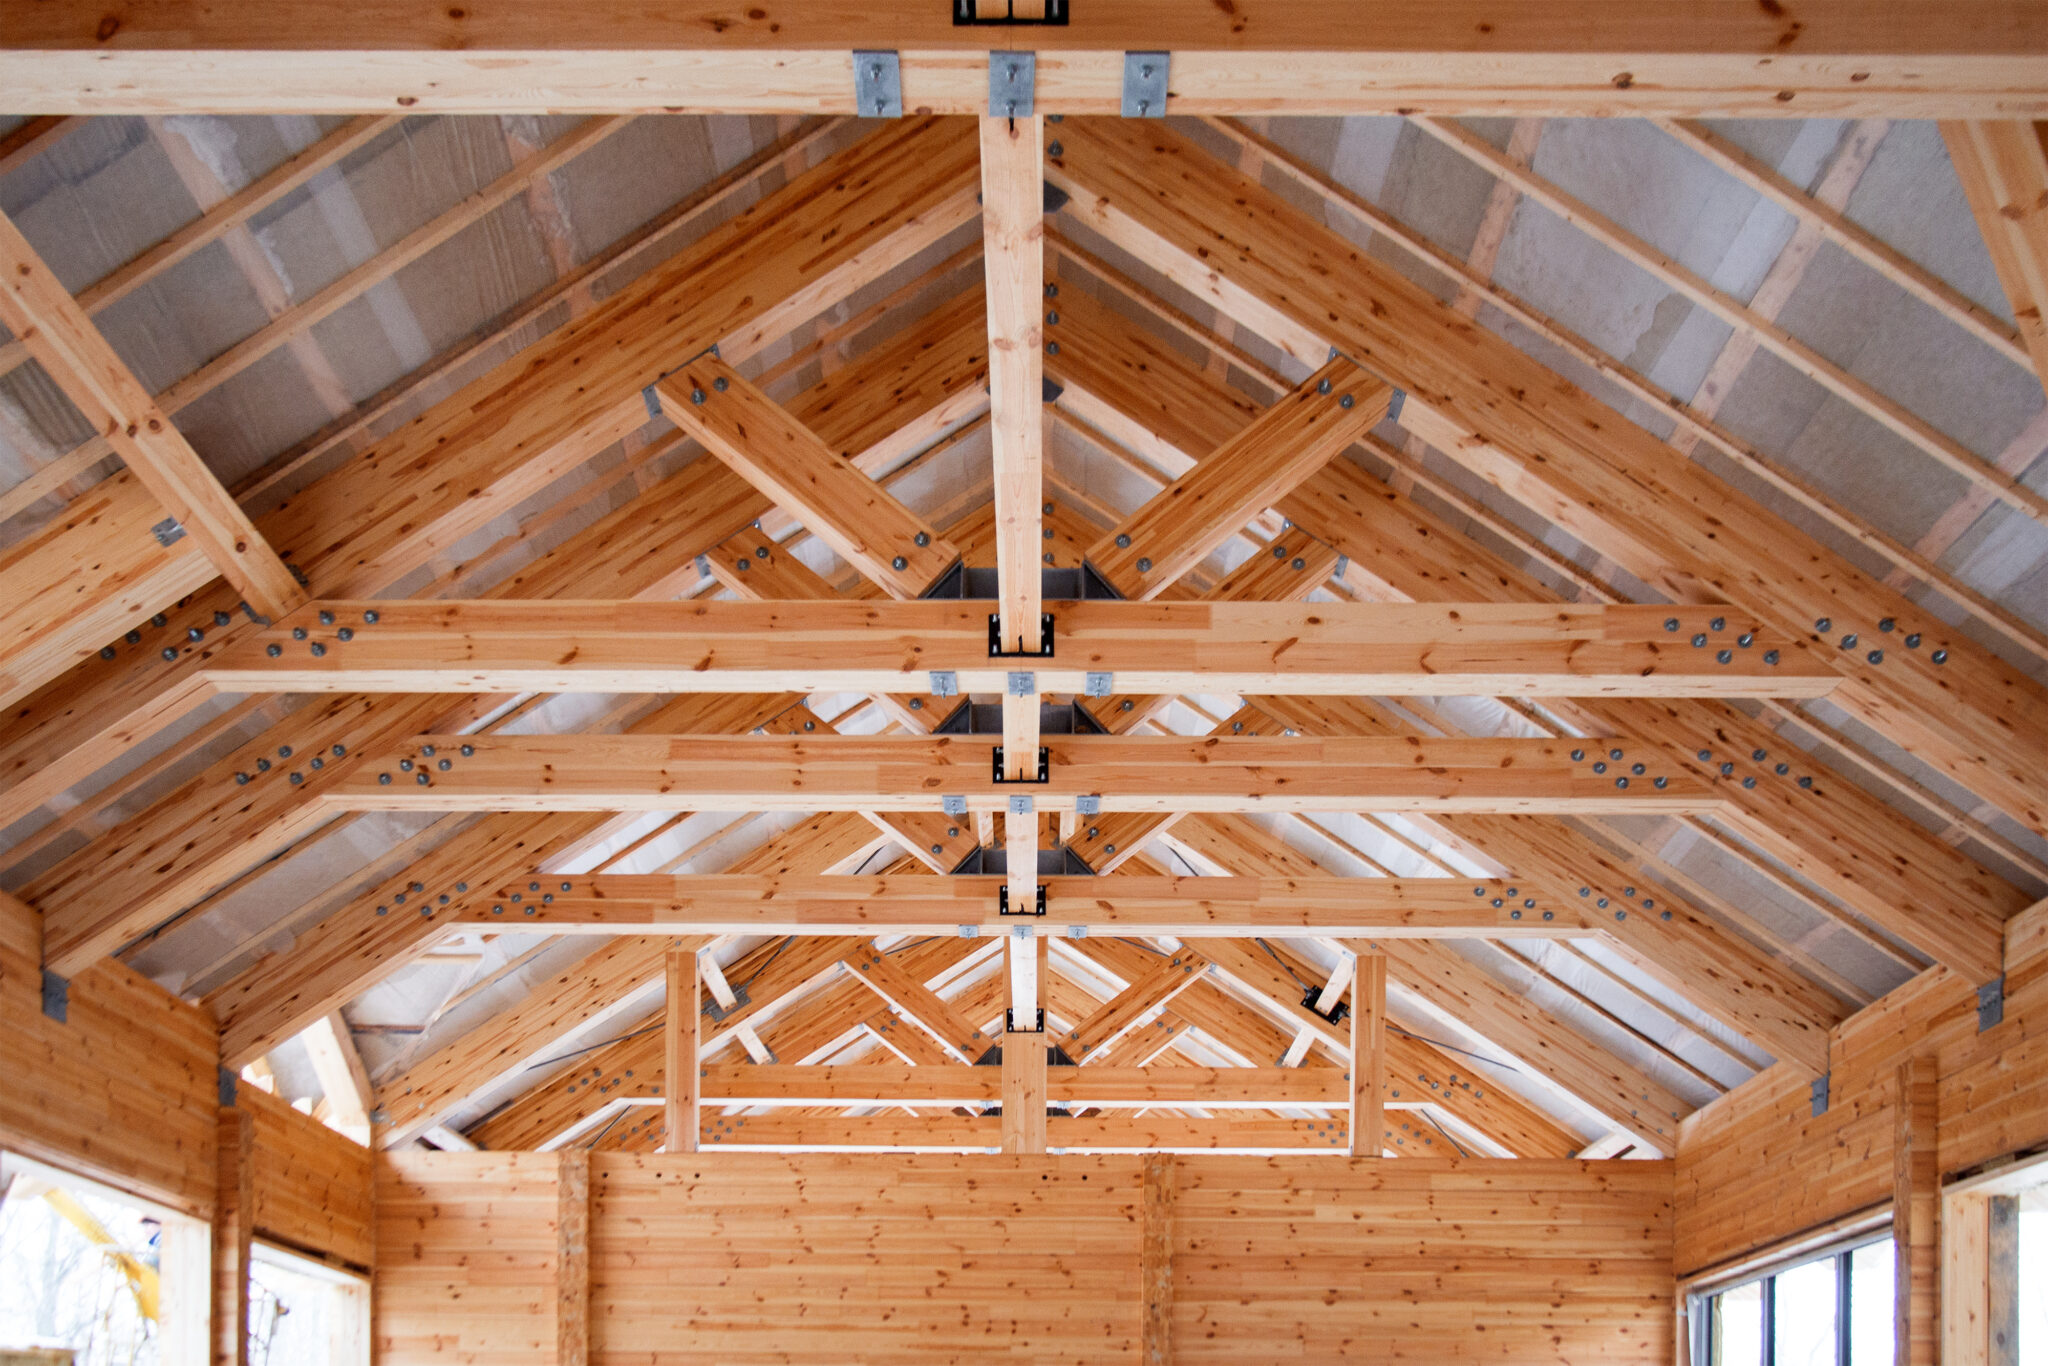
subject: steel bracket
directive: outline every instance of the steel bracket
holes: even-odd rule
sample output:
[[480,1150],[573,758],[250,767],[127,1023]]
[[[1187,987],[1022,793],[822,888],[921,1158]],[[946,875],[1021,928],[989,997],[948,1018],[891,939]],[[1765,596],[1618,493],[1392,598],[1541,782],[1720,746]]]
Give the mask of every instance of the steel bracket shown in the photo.
[[992,778],[996,784],[1013,784],[1020,783],[1037,785],[1049,783],[1049,753],[1047,747],[1042,746],[1038,748],[1036,776],[1031,778],[1007,778],[1005,772],[1004,747],[999,745],[992,748]]
[[857,113],[862,117],[885,118],[901,118],[904,114],[901,81],[900,56],[896,51],[857,51],[853,53],[854,81]]
[[1827,1113],[1831,1102],[1830,1093],[1831,1073],[1824,1073],[1810,1083],[1810,1113],[1812,1117],[1819,1117]]
[[1302,1001],[1303,1008],[1332,1024],[1341,1023],[1350,1013],[1349,1001],[1340,998],[1327,1012],[1318,1008],[1316,1001],[1322,993],[1322,987],[1310,986],[1305,991]]
[[931,695],[939,697],[953,697],[959,695],[959,689],[957,673],[953,671],[929,671],[929,690]]
[[2001,976],[1976,988],[1977,1002],[1978,1032],[1982,1033],[2002,1023],[2003,1018],[2005,978]]
[[1004,651],[1003,646],[1000,613],[991,613],[989,617],[989,659],[1054,658],[1054,634],[1056,619],[1054,613],[1041,613],[1041,647],[1036,651],[1028,651],[1021,648],[1016,651]]
[[1047,890],[1044,884],[1037,884],[1034,908],[1022,910],[1012,910],[1010,906],[1009,889],[1007,885],[999,888],[998,907],[998,915],[1002,917],[1021,918],[1033,918],[1042,917],[1046,914],[1047,898]]
[[1035,1019],[1034,1027],[1022,1028],[1017,1025],[1015,1008],[1005,1010],[1005,1033],[1030,1033],[1043,1034],[1045,1029],[1045,1012],[1043,1008],[1036,1008],[1032,1013]]
[[745,985],[734,985],[732,989],[735,1002],[732,1008],[723,1007],[715,998],[707,998],[703,1011],[715,1022],[721,1022],[751,1002]]
[[185,529],[175,517],[167,517],[152,525],[150,531],[163,547],[171,546],[187,534]]
[[992,51],[989,56],[989,97],[987,113],[991,117],[1027,118],[1034,114],[1035,52],[1023,51]]
[[1090,697],[1106,697],[1112,695],[1114,684],[1113,672],[1087,672],[1084,681],[1084,695]]
[[949,816],[959,817],[967,815],[967,807],[965,795],[942,795],[942,812]]
[[41,978],[41,1008],[45,1016],[60,1024],[68,1022],[68,979],[44,968]]
[[1121,101],[1121,115],[1127,118],[1164,118],[1166,111],[1171,53],[1163,51],[1125,52]]
[[953,0],[952,19],[954,26],[1066,26],[1069,21],[1069,0],[1045,0],[1044,17],[1019,16],[1015,15],[1014,0],[1007,0],[1004,16],[980,17],[977,0]]

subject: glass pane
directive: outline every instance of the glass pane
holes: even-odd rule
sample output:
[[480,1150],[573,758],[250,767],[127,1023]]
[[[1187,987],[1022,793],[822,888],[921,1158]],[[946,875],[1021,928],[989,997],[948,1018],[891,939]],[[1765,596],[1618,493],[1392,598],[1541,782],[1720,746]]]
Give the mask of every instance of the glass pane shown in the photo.
[[1836,1264],[1833,1257],[1788,1270],[1776,1276],[1774,1327],[1774,1366],[1836,1366]]
[[2048,1285],[2048,1185],[2027,1191],[2018,1197],[2017,1220],[2018,1265],[2018,1366],[2048,1366],[2048,1295],[2041,1288]]
[[1893,1305],[1895,1296],[1893,1245],[1887,1240],[1856,1249],[1851,1255],[1850,1345],[1852,1366],[1892,1366],[1894,1340]]
[[157,1222],[133,1207],[38,1176],[23,1174],[14,1179],[0,1208],[0,1348],[50,1347],[75,1349],[77,1366],[155,1366],[160,1359],[157,1335],[159,1284]]
[[1712,1302],[1712,1366],[1762,1366],[1762,1282],[1753,1282],[1716,1295]]

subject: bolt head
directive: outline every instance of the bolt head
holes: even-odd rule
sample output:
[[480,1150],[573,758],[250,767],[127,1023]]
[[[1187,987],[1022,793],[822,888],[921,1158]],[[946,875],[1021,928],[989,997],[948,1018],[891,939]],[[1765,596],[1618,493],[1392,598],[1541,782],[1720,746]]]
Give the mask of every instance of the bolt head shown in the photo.
[[380,619],[380,615],[375,609],[370,610],[366,610],[363,614],[364,621],[369,624],[376,624]]
[[719,376],[714,379],[713,384],[714,389],[719,392],[724,392],[728,390],[729,386],[729,382],[727,378],[723,376]]
[[891,564],[893,569],[900,571],[907,569],[907,558],[899,555],[892,558]]
[[1149,573],[1153,566],[1152,560],[1148,557],[1141,557],[1137,562],[1137,568],[1140,573]]

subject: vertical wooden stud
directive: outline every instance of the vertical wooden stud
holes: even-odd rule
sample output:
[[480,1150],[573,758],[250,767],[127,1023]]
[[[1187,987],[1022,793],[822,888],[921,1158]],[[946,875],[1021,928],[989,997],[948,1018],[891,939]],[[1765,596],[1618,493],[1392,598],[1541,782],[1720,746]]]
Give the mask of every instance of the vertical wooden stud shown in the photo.
[[665,1086],[666,1151],[692,1153],[698,1151],[700,1132],[699,1052],[701,1020],[701,983],[695,951],[671,947],[666,957]]
[[1938,1097],[1938,1063],[1932,1055],[1920,1055],[1899,1065],[1894,1135],[1895,1352],[1895,1366],[1936,1366],[1938,1359],[1940,1190],[1937,1145]]
[[1141,1278],[1143,1291],[1142,1360],[1145,1366],[1165,1366],[1172,1361],[1171,1327],[1173,1292],[1174,1211],[1178,1172],[1173,1155],[1156,1154],[1146,1157],[1143,1170]]
[[558,1164],[556,1366],[587,1366],[589,1358],[590,1262],[590,1152],[582,1147],[562,1148]]
[[1383,1084],[1385,1070],[1386,958],[1379,953],[1363,952],[1357,956],[1352,994],[1352,1035],[1350,1131],[1350,1155],[1379,1157],[1384,1145]]
[[217,1187],[213,1233],[213,1366],[248,1366],[249,1265],[252,1247],[253,1186],[252,1181],[253,1126],[248,1111],[231,1106],[220,1108],[217,1130]]

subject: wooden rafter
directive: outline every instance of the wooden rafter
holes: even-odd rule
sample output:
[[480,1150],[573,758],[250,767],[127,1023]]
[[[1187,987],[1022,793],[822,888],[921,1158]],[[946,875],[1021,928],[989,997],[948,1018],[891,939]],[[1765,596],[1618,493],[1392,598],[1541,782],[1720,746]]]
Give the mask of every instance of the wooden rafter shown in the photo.
[[[174,521],[258,613],[280,617],[303,601],[305,594],[282,561],[180,433],[9,218],[0,218],[0,317]],[[173,540],[179,531],[167,527],[158,539]]]

